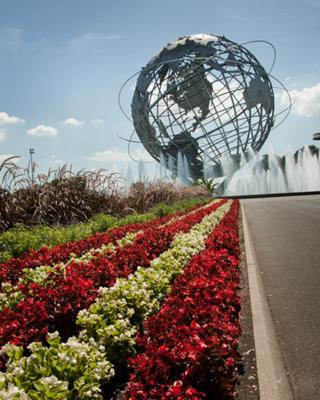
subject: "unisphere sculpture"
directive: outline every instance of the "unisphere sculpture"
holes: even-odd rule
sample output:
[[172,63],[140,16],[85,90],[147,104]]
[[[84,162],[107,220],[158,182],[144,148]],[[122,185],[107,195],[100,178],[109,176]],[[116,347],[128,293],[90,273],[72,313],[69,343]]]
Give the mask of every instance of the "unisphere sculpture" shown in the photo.
[[244,47],[229,40],[223,36],[216,36],[205,34],[196,34],[180,38],[164,47],[141,71],[137,81],[131,107],[134,126],[141,142],[154,159],[159,160],[164,156],[167,161],[171,158],[176,161],[180,152],[186,158],[193,178],[202,177],[204,157],[217,164],[222,156],[227,154],[238,155],[250,147],[258,151],[264,143],[274,123],[274,93],[268,74],[253,54]]

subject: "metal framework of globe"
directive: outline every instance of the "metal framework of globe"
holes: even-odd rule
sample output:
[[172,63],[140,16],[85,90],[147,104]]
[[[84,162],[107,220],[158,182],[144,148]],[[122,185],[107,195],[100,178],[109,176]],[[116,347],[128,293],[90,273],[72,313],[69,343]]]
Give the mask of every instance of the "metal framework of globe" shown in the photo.
[[138,77],[131,107],[134,126],[140,140],[152,157],[159,161],[162,153],[168,161],[169,156],[177,160],[179,152],[185,156],[194,177],[202,175],[204,157],[217,164],[222,156],[227,154],[238,155],[250,147],[257,151],[261,149],[274,123],[274,93],[268,74],[253,54],[244,47],[224,37],[204,34],[198,34],[180,38],[164,47],[141,71]]

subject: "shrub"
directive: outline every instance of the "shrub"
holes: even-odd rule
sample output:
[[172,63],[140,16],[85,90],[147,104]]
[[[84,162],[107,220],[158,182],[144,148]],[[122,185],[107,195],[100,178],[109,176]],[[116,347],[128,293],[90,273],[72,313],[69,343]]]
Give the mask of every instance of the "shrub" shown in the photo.
[[98,232],[103,232],[110,228],[132,224],[146,222],[156,217],[173,213],[176,211],[184,211],[197,204],[204,204],[207,200],[206,198],[200,199],[189,198],[170,205],[162,203],[143,214],[133,214],[118,218],[106,214],[100,213],[95,215],[86,223],[75,224],[67,227],[61,226],[50,227],[45,225],[41,225],[27,229],[23,224],[18,224],[0,235],[0,262],[4,262],[12,257],[16,257],[30,249],[38,249],[44,245],[52,247],[58,244],[77,241]]

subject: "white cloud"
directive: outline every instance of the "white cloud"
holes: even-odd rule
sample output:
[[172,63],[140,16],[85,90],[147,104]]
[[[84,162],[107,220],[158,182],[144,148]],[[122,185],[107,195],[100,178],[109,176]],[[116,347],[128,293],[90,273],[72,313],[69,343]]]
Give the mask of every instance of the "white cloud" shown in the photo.
[[74,126],[79,126],[83,125],[85,121],[76,119],[77,118],[70,117],[72,118],[68,118],[63,122],[65,125]]
[[103,124],[103,120],[99,118],[94,118],[96,119],[90,120],[90,123],[95,125],[99,125]]
[[[289,91],[291,97],[294,103],[293,108],[293,112],[301,116],[306,117],[320,116],[320,83],[312,87],[307,87],[300,90],[296,90],[296,89]],[[282,105],[287,106],[289,105],[289,100],[287,95],[284,92],[281,97],[281,101]]]
[[120,35],[107,35],[102,33],[96,32],[90,32],[74,38],[69,42],[69,50],[78,52],[84,50],[88,50],[99,47],[109,42],[120,39],[124,36]]
[[[118,147],[114,147],[114,148],[94,153],[94,155],[92,156],[86,157],[89,159],[94,161],[103,162],[125,162],[132,161],[132,160],[127,151],[120,150]],[[132,152],[132,157],[137,160],[141,159],[146,162],[147,161],[154,161],[154,159],[144,150],[142,151],[138,151]]]
[[24,120],[18,117],[14,116],[9,116],[8,113],[4,112],[0,112],[0,126],[3,125],[12,125],[21,124],[25,122]]
[[101,162],[113,162],[117,161],[121,162],[130,160],[130,158],[127,152],[123,151],[118,148],[114,148],[111,150],[107,150],[96,152],[93,156],[89,156],[88,159]]
[[53,136],[57,135],[58,131],[54,128],[49,126],[42,125],[38,125],[37,127],[29,129],[27,132],[29,135],[34,136]]
[[73,39],[72,38],[72,43],[75,44],[87,43],[92,42],[102,42],[119,39],[123,37],[122,35],[107,35],[102,33],[96,32],[90,32],[82,35]]
[[0,141],[1,141],[5,140],[6,136],[6,132],[2,130],[0,130]]

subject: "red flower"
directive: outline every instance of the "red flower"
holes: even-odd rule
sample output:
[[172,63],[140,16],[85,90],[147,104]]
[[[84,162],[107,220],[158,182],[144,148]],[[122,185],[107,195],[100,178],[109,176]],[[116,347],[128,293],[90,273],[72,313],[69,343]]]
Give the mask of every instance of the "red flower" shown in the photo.
[[[193,213],[187,214],[181,219],[162,227],[149,225],[142,233],[138,234],[133,243],[122,247],[117,245],[115,251],[104,254],[100,254],[87,263],[82,262],[78,263],[72,262],[66,268],[65,274],[53,272],[48,276],[44,286],[34,283],[19,286],[21,290],[27,297],[11,309],[7,307],[0,312],[0,347],[9,342],[26,346],[31,342],[44,340],[48,331],[58,330],[64,339],[77,333],[75,322],[78,312],[90,306],[97,296],[98,288],[102,286],[107,287],[113,285],[118,277],[126,277],[135,271],[137,266],[148,267],[153,259],[157,257],[169,247],[176,233],[189,231],[193,225],[201,221],[204,216],[212,212],[226,202],[223,200],[208,207],[202,208]],[[123,235],[126,227],[111,231],[113,236],[118,238],[119,232]],[[86,248],[93,242],[88,239],[78,242],[83,244],[78,248]],[[105,235],[112,237],[108,234],[97,234],[94,239],[99,241]],[[47,255],[49,250],[42,249],[37,253],[40,259],[39,253]],[[75,248],[76,244],[70,244],[68,250]],[[54,250],[52,254],[57,255]]]
[[237,292],[239,284],[239,274],[238,265],[239,261],[238,220],[238,202],[234,202],[231,209],[216,228],[208,240],[206,250],[194,257],[174,283],[169,296],[159,312],[145,321],[144,326],[146,334],[137,334],[136,341],[141,353],[129,361],[132,370],[126,392],[126,399],[172,399],[179,400],[210,398],[233,399],[238,377],[237,367],[240,362],[240,356],[237,346],[240,333],[239,320],[239,306],[240,302]]

